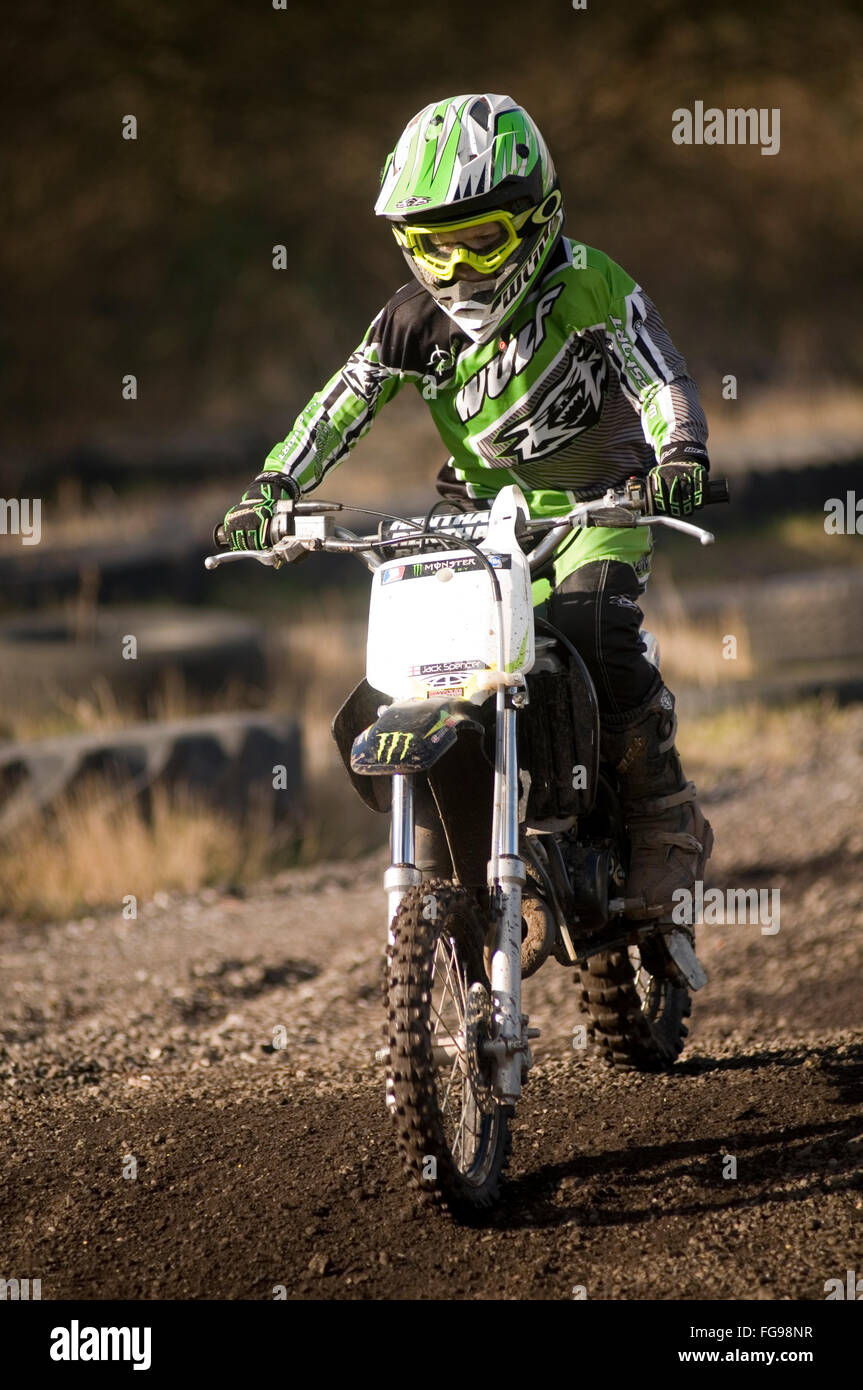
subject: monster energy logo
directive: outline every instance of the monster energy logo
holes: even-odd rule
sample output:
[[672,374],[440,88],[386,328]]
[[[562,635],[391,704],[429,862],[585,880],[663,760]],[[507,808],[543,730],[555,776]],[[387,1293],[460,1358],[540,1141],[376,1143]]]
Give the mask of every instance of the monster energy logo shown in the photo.
[[[403,761],[406,756],[414,736],[413,732],[401,731],[393,731],[385,733],[378,734],[378,761],[389,763],[394,760]],[[399,749],[399,740],[404,741]]]
[[[474,556],[446,557],[413,562],[410,566],[405,566],[403,575],[397,574],[395,570],[388,570],[384,577],[385,584],[397,578],[408,579],[415,577],[429,577],[444,569],[449,569],[456,573],[478,571],[482,566],[482,561]],[[490,555],[487,560],[496,568],[510,569],[512,564],[510,555],[503,556]]]

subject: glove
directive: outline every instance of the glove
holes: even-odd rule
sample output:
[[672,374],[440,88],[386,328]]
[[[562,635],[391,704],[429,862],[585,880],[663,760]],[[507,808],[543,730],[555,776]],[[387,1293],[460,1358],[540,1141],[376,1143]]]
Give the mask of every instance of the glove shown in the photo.
[[704,501],[704,488],[708,475],[708,467],[704,463],[693,461],[678,461],[655,465],[648,473],[648,493],[653,513],[677,517],[690,515],[693,511],[702,506]]
[[226,535],[226,542],[231,550],[265,550],[268,544],[267,528],[274,512],[276,502],[285,498],[296,500],[296,492],[292,492],[282,481],[260,482],[256,480],[244,493],[240,503],[229,509],[222,524]]

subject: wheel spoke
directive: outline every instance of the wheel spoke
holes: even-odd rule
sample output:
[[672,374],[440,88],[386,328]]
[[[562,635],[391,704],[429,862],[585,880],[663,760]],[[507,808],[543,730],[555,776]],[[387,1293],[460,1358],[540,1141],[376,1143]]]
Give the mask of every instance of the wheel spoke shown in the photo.
[[454,1060],[447,1087],[441,1106],[442,1112],[446,1111],[449,1098],[456,1075],[459,1070],[459,1058],[454,1059]]
[[442,1016],[433,1002],[430,1007],[438,1022],[440,1023],[442,1032],[448,1036],[459,1050],[461,1053],[462,1047],[460,1040],[460,1034],[454,1033]]
[[457,966],[458,964],[455,952],[455,945],[451,937],[447,939],[449,948],[444,957],[447,975],[447,984],[451,985],[453,978],[452,962],[455,958],[456,965],[455,978],[457,986],[457,991],[450,989],[454,1001],[459,1002],[463,1011],[466,1005],[466,995],[462,988],[462,983]]
[[455,1141],[453,1147],[453,1156],[456,1157],[456,1147],[458,1147],[459,1154],[463,1159],[464,1153],[464,1127],[467,1114],[467,1106],[464,1091],[469,1088],[463,1088],[461,1112]]
[[[447,938],[448,948],[444,955],[444,963],[446,970],[446,978],[442,984],[439,1006],[431,999],[431,1009],[444,1032],[449,1036],[461,1055],[463,1051],[463,1034],[466,999],[455,953],[455,945],[451,938]],[[452,1009],[456,1017],[456,1032],[449,1024],[444,1016],[447,992],[452,1002]],[[437,944],[434,966],[436,967],[443,938],[440,937]],[[456,967],[455,973],[450,964],[455,957]],[[454,977],[458,987],[457,992],[452,988]],[[433,966],[432,982],[437,971]]]
[[[439,1087],[445,1086],[439,1107],[443,1120],[454,1128],[451,1151],[454,1160],[462,1171],[468,1171],[479,1146],[482,1116],[466,1071],[466,1057],[464,1033],[467,1002],[467,974],[459,959],[456,942],[453,938],[440,936],[436,945],[432,980],[441,986],[439,1001],[430,1000],[435,1036],[449,1038],[458,1051],[447,1076],[444,1068],[440,1068]],[[455,1023],[448,1022],[451,1015],[455,1015]]]

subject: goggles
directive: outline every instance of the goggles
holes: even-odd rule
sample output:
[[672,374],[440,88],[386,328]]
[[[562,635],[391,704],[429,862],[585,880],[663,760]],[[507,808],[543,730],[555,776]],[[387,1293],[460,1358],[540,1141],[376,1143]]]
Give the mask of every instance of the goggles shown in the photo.
[[415,260],[426,273],[436,279],[445,280],[452,278],[459,264],[465,264],[485,275],[495,273],[509,259],[520,244],[522,228],[535,209],[529,208],[516,215],[504,210],[485,213],[475,217],[432,226],[394,225],[393,230],[397,241]]

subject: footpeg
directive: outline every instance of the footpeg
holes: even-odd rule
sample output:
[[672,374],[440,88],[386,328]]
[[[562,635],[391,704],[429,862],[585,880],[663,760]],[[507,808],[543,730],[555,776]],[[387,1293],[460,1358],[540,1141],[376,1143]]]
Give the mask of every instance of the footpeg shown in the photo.
[[673,931],[666,939],[667,949],[674,963],[690,989],[697,991],[707,983],[707,976],[697,957],[690,941],[686,934],[680,931]]

